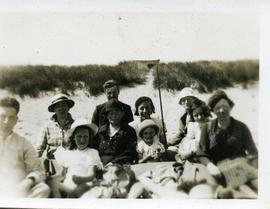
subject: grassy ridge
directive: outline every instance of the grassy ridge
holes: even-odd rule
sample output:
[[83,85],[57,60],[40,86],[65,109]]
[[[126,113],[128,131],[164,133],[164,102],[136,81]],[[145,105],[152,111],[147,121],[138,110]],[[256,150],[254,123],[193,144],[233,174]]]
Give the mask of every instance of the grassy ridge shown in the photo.
[[114,79],[119,82],[120,85],[131,86],[135,84],[143,84],[146,80],[146,70],[142,69],[137,69],[135,63],[122,62],[115,66],[98,65],[70,66],[72,67],[62,66],[45,66],[41,65],[29,66],[20,66],[0,67],[0,88],[8,90],[12,93],[20,95],[21,97],[25,96],[38,97],[41,93],[59,90],[62,92],[69,94],[73,94],[75,90],[82,89],[91,95],[98,95],[103,92],[102,86],[105,81],[110,79]]
[[[197,89],[201,92],[211,92],[218,88],[224,88],[233,86],[235,84],[241,84],[245,87],[249,83],[259,80],[259,60],[241,60],[239,61],[222,62],[220,61],[209,61],[187,62],[172,62],[167,64],[161,63],[159,68],[160,78],[160,87],[169,90],[180,90],[186,86],[195,85]],[[156,73],[154,73],[154,86],[157,88],[158,85]]]

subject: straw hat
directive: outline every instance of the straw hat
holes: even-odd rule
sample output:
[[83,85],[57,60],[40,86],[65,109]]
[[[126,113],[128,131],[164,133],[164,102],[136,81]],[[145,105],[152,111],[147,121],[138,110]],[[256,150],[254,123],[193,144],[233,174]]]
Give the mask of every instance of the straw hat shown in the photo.
[[98,131],[98,127],[94,124],[90,122],[85,119],[78,119],[76,120],[75,120],[71,126],[71,127],[67,132],[67,138],[70,138],[76,129],[77,128],[81,126],[85,126],[91,129],[92,130],[94,135],[96,135],[96,134]]
[[188,97],[190,97],[197,98],[194,93],[193,89],[189,88],[190,87],[186,87],[184,88],[180,91],[179,98],[179,104],[181,104],[183,98]]
[[159,133],[159,127],[154,121],[150,119],[147,119],[143,121],[139,124],[138,132],[140,137],[142,137],[142,132],[147,128],[151,127],[155,129],[157,134]]
[[52,97],[50,103],[50,105],[48,107],[48,111],[50,112],[54,112],[54,108],[55,104],[59,103],[60,102],[65,101],[69,107],[70,108],[72,108],[74,106],[75,102],[68,97],[67,95],[61,93],[59,94],[58,94]]

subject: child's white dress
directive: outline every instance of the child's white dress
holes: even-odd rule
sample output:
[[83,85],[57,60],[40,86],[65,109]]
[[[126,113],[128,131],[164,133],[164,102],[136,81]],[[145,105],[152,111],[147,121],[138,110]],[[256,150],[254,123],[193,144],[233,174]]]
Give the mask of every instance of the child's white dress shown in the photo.
[[67,171],[65,179],[63,183],[67,188],[73,190],[76,186],[77,185],[73,182],[72,177],[73,175],[82,176],[86,176],[90,175],[93,167],[95,165],[99,168],[103,167],[100,157],[97,150],[89,148],[87,148],[83,150],[67,150],[62,147],[59,147],[56,151],[54,155],[57,162],[62,166],[68,169],[67,170]]
[[186,159],[187,158],[197,151],[199,145],[201,132],[201,127],[203,124],[204,123],[193,122],[189,122],[187,128],[187,134],[182,140],[179,145],[179,149],[178,152],[182,158]]
[[166,151],[163,144],[157,139],[154,139],[154,141],[152,145],[148,145],[142,140],[139,141],[137,145],[137,150],[138,154],[142,155],[142,158],[144,158],[151,155],[155,160],[155,157],[158,157],[158,154],[163,153]]

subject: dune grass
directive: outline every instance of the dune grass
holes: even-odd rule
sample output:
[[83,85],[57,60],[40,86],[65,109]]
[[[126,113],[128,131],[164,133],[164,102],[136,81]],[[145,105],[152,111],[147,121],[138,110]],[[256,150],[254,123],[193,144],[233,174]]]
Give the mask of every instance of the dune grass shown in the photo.
[[135,63],[121,62],[119,64],[114,66],[102,65],[95,65],[73,66],[69,67],[56,65],[50,66],[37,65],[33,66],[18,66],[0,67],[0,88],[5,89],[14,94],[16,94],[22,97],[26,96],[37,97],[44,93],[49,92],[60,91],[67,94],[74,94],[75,90],[83,89],[87,95],[93,95],[95,96],[101,94],[103,91],[102,85],[106,80],[113,79],[117,81],[120,85],[127,86],[131,86],[137,84],[143,84],[146,80],[146,69],[137,69]]
[[[236,84],[241,84],[244,88],[248,84],[259,80],[259,60],[240,60],[238,61],[231,61],[227,62],[219,61],[209,61],[187,62],[172,62],[167,64],[161,63],[159,67],[160,81],[160,87],[169,90],[180,90],[185,87],[193,85],[196,85],[196,88],[201,92],[211,92],[219,88],[225,88],[234,86]],[[157,89],[158,83],[156,73],[154,71],[154,85]]]

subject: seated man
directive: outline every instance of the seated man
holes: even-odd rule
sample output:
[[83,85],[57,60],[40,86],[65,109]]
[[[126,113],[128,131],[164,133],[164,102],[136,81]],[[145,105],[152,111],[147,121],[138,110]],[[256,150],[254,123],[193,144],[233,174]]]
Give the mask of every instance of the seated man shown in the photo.
[[45,173],[41,165],[41,161],[39,159],[35,150],[31,144],[24,138],[13,132],[13,129],[16,124],[18,120],[18,114],[20,106],[19,102],[14,98],[8,97],[0,99],[0,168],[1,166],[0,176],[1,182],[0,197],[29,197],[33,198],[42,197],[49,197],[49,188],[44,182],[45,177]]
[[[109,80],[105,82],[103,86],[105,94],[108,100],[114,99],[118,100],[118,97],[120,92],[118,84],[113,80]],[[104,113],[105,113],[105,106],[106,102],[104,103],[96,106],[96,107],[92,117],[92,123],[96,124],[99,128],[100,127],[108,122],[108,121]],[[133,114],[130,106],[126,104],[119,101],[123,107],[123,111],[124,113],[122,121],[128,124],[133,121]]]

